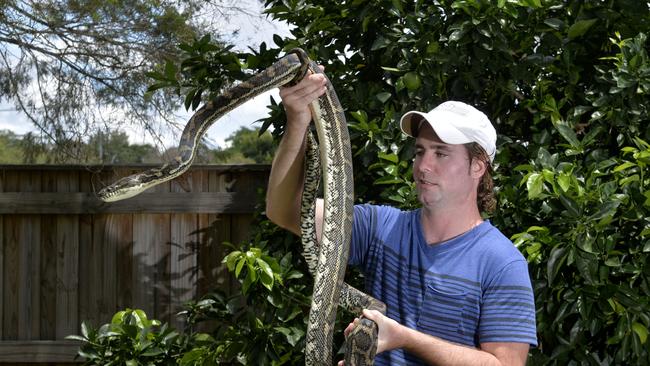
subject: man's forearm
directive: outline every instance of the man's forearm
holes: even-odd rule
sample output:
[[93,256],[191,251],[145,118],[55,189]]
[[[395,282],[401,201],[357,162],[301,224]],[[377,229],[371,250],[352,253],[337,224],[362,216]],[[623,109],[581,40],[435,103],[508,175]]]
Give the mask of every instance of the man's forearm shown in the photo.
[[[529,348],[529,343],[507,342],[482,342],[480,349],[457,344],[438,338],[407,327],[375,310],[364,309],[363,315],[367,318],[376,322],[379,328],[377,353],[397,349],[403,349],[431,365],[450,365],[454,366],[469,365],[484,365],[521,366],[525,365]],[[346,328],[346,336],[354,326],[354,322]]]
[[462,366],[471,365],[525,366],[529,349],[529,344],[516,342],[487,342],[481,343],[481,349],[454,343],[399,325],[400,329],[395,332],[400,343],[394,348],[402,348],[420,358],[430,365]]
[[427,362],[426,364],[452,366],[471,365],[475,366],[480,365],[501,365],[498,359],[492,354],[472,347],[461,345],[446,341],[436,337],[422,333],[416,330],[402,326],[403,337],[401,337],[404,341],[403,348],[407,351]]
[[277,149],[272,166],[267,189],[266,204],[266,214],[272,222],[297,234],[300,232],[300,199],[304,177],[304,163],[306,130],[298,129],[287,129]]

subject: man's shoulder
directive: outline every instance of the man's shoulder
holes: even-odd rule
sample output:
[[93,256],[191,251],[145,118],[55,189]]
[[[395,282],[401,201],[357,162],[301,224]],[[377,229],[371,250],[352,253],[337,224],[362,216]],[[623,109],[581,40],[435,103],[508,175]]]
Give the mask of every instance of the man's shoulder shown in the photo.
[[401,229],[410,227],[417,222],[417,210],[407,211],[392,206],[364,203],[366,204],[359,204],[354,206],[354,222],[362,227],[367,227],[376,233],[382,233],[387,235],[391,233],[395,233],[397,228]]
[[486,221],[482,226],[483,233],[480,237],[480,244],[477,249],[485,253],[483,254],[492,260],[496,260],[500,262],[510,262],[520,260],[525,261],[525,259],[521,252],[515,246],[512,241],[490,222]]

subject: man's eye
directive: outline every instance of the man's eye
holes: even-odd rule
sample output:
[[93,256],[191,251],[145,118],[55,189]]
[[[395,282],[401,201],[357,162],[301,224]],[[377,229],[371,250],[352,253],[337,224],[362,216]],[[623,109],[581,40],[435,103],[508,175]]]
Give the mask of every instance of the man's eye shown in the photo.
[[440,152],[436,152],[436,156],[439,157],[444,157],[448,156],[447,154]]

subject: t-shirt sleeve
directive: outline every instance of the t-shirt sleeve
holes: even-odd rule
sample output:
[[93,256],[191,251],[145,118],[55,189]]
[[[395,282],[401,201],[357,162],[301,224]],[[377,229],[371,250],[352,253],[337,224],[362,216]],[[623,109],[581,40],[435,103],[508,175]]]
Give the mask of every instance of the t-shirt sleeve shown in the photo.
[[381,249],[381,244],[387,235],[397,223],[400,211],[389,206],[366,204],[354,205],[353,226],[348,264],[354,266],[360,267],[362,271],[366,270],[373,256],[380,255]]
[[369,205],[355,205],[353,215],[353,227],[348,264],[355,266],[360,266],[365,260],[371,240],[373,236],[372,232],[372,207]]
[[516,260],[506,265],[493,279],[483,295],[483,301],[478,331],[479,337],[479,343],[488,342],[513,342],[528,343],[533,346],[537,346],[535,311],[534,297],[529,276],[527,262],[523,260]]

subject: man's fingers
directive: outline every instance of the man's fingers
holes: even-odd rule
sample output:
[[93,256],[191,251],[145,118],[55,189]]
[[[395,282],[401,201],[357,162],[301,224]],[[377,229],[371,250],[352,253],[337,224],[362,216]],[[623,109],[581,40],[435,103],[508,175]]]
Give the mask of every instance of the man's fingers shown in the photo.
[[375,310],[363,309],[363,316],[373,321],[378,322],[376,321],[380,318],[381,314],[379,311]]
[[326,82],[326,77],[322,74],[311,74],[304,77],[300,82],[295,85],[281,88],[281,92],[289,94],[296,94],[301,95],[308,94],[312,91],[320,87],[324,86]]
[[290,104],[296,104],[305,105],[312,102],[326,91],[326,81],[325,76],[318,74],[308,76],[296,85],[290,87],[280,88],[280,95],[285,105]]
[[346,328],[344,331],[344,336],[347,337],[351,331],[355,328],[359,321],[359,318],[355,318]]

